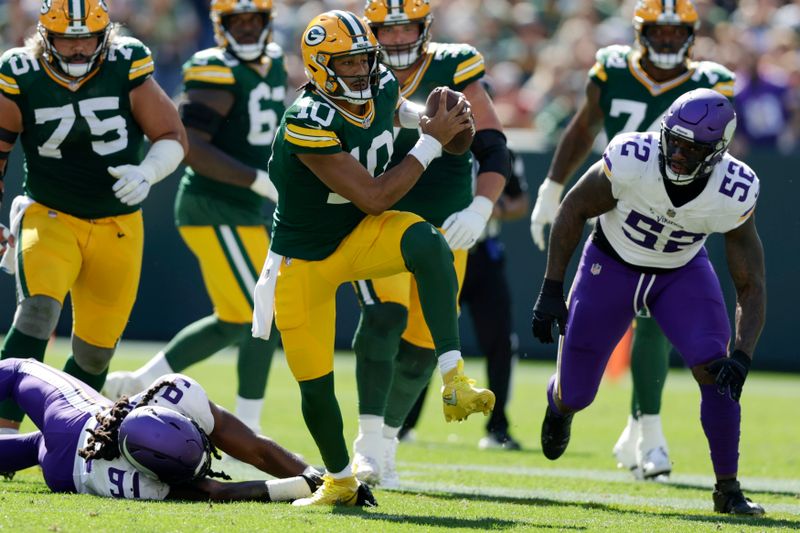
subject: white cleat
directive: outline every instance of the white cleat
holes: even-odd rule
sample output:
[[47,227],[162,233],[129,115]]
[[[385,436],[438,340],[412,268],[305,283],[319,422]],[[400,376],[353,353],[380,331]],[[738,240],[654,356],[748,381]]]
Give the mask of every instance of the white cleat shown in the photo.
[[108,374],[103,388],[101,393],[108,398],[115,401],[124,396],[132,396],[137,393],[142,391],[146,385],[141,383],[138,379],[134,377],[133,372],[123,371],[116,371]]
[[377,485],[381,483],[381,470],[378,461],[373,458],[363,455],[359,453],[355,453],[353,458],[352,469],[354,474],[358,480],[371,486]]
[[636,479],[641,479],[641,474],[636,454],[637,452],[637,443],[639,439],[640,431],[640,426],[638,421],[631,416],[628,416],[628,423],[613,448],[613,453],[617,461],[617,467],[623,469],[630,470]]
[[636,448],[637,462],[641,470],[642,478],[650,480],[665,480],[671,473],[671,463],[667,443],[662,430],[659,415],[642,415],[639,420],[640,426],[640,433]]
[[383,451],[384,440],[381,433],[360,433],[353,444],[354,454],[352,466],[354,474],[358,480],[369,485],[374,486],[381,483],[381,463],[383,456]]
[[666,481],[671,473],[671,462],[667,450],[661,446],[646,451],[640,465],[643,479],[658,481]]
[[397,449],[399,442],[397,438],[383,438],[384,453],[383,458],[381,488],[398,488],[400,484],[396,466],[396,459]]

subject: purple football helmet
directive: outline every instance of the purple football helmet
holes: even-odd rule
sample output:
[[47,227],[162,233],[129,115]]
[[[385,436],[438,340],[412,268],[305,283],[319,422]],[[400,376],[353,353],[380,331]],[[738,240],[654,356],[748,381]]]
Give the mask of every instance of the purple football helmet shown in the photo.
[[708,177],[717,163],[721,160],[734,134],[736,126],[736,115],[732,104],[726,97],[715,91],[708,89],[696,89],[682,95],[667,109],[661,124],[661,138],[660,147],[665,177],[675,184],[686,184],[695,179]]
[[173,410],[158,406],[143,406],[132,410],[120,424],[118,441],[121,454],[138,470],[149,477],[168,484],[178,484],[188,482],[203,476],[209,471],[211,461],[210,446],[206,436],[191,419]]

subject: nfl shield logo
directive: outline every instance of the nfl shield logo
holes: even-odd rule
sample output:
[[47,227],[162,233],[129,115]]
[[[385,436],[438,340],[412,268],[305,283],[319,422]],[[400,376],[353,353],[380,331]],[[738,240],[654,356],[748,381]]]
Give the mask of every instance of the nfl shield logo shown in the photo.
[[667,212],[667,216],[670,218],[674,218],[676,215],[676,211],[673,209],[668,209]]
[[596,276],[599,275],[602,269],[602,265],[598,263],[594,263],[591,267],[590,271],[592,275]]

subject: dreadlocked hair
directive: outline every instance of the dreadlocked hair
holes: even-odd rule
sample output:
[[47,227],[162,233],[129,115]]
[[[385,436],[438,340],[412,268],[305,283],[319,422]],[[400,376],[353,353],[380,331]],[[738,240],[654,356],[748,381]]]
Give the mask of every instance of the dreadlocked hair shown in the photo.
[[[86,446],[78,451],[78,455],[86,460],[99,459],[112,460],[121,456],[120,452],[118,438],[121,423],[134,407],[127,396],[123,396],[115,402],[107,414],[98,413],[95,417],[98,422],[96,429],[85,429],[90,434]],[[146,406],[162,388],[175,385],[174,381],[164,380],[149,388],[136,406]]]
[[[205,438],[206,446],[208,451],[212,457],[218,460],[222,460],[222,457],[218,450],[206,433],[202,429],[198,427],[201,433]],[[218,472],[211,470],[211,460],[209,460],[206,470],[203,474],[197,477],[199,478],[205,476],[213,478],[220,478],[226,480],[230,480],[233,478],[223,471]]]

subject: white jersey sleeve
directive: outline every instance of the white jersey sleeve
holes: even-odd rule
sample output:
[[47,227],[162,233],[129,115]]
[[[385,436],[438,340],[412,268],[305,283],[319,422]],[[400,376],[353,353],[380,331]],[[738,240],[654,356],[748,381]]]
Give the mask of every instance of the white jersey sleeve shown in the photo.
[[709,218],[709,232],[726,233],[742,225],[754,212],[760,190],[760,182],[756,174],[749,166],[730,155],[726,154],[713,173],[710,181],[714,188],[718,192],[716,206]]
[[157,379],[144,391],[131,397],[131,403],[138,404],[148,389],[164,381],[173,381],[175,385],[162,388],[148,404],[171,409],[193,419],[206,434],[210,434],[214,428],[214,420],[210,408],[208,396],[202,386],[195,380],[185,375],[179,374],[167,374]]

